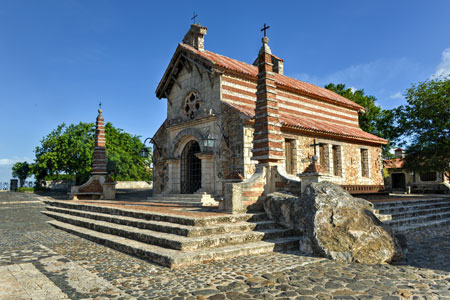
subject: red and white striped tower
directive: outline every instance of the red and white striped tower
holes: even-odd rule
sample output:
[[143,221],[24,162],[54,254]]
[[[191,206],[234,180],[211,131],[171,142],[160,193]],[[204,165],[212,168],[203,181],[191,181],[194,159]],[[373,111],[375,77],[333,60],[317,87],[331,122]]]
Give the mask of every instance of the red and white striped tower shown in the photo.
[[271,51],[268,45],[269,38],[264,36],[262,40],[263,44],[259,52],[257,61],[258,61],[257,89],[256,96],[257,98],[255,110],[254,138],[253,143],[253,159],[258,161],[259,164],[279,164],[283,158],[283,142],[281,134],[281,128],[280,117],[278,109],[277,93],[274,76]]
[[96,120],[96,127],[95,142],[93,155],[91,175],[107,175],[106,158],[106,143],[105,138],[104,119],[102,115],[102,110],[103,109],[99,108],[98,113],[99,113]]

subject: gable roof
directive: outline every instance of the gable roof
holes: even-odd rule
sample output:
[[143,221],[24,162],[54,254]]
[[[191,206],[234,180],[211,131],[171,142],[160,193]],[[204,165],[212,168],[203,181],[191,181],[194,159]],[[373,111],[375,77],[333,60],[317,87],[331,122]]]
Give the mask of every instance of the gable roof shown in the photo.
[[[163,98],[165,89],[170,88],[174,84],[169,82],[179,73],[181,68],[177,66],[180,59],[183,66],[183,60],[189,60],[196,63],[210,73],[214,71],[236,76],[245,79],[256,81],[258,72],[258,68],[253,65],[205,50],[200,51],[186,44],[180,43],[177,48],[167,69],[158,86],[156,93],[158,98]],[[387,144],[388,141],[372,134],[368,133],[357,127],[351,127],[319,121],[308,118],[296,118],[282,113],[281,118],[282,125],[303,131],[326,134],[379,144]],[[306,96],[343,107],[358,111],[365,111],[363,107],[356,103],[330,90],[322,88],[275,72],[275,83],[277,87],[297,94]],[[254,116],[254,108],[253,110],[247,106],[225,102],[252,119]]]
[[[275,83],[280,88],[285,88],[289,90],[315,98],[350,108],[360,111],[365,111],[362,106],[330,90],[277,73],[275,73]],[[228,73],[244,76],[256,81],[258,70],[256,66],[240,61],[215,53],[206,50],[200,51],[186,44],[179,44],[178,48],[182,49],[206,60],[216,68]]]

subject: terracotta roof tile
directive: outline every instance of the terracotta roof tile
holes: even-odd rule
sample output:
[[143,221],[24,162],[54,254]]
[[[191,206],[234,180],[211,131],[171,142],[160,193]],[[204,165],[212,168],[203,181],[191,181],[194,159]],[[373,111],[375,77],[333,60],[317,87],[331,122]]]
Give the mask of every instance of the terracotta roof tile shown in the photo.
[[384,167],[388,169],[393,168],[403,168],[404,160],[401,158],[396,158],[392,159],[386,160],[382,163],[384,163]]
[[[289,115],[285,114],[281,114],[281,121],[282,125],[307,131],[321,133],[330,134],[353,139],[364,140],[381,144],[387,144],[388,141],[372,134],[366,132],[359,128],[352,127],[340,125],[335,124],[303,117],[299,118]],[[255,116],[254,108],[246,105],[245,106],[227,102],[231,106],[251,118]]]
[[[358,104],[342,96],[327,89],[316,86],[281,74],[275,73],[275,80],[278,85],[295,90],[300,93],[306,94],[320,98],[323,100],[340,104],[347,107],[350,107],[357,110],[364,110],[364,108]],[[212,63],[216,67],[226,71],[228,70],[252,77],[256,79],[258,70],[256,66],[205,50],[206,51],[200,51],[186,44],[179,44],[179,47],[206,59]]]

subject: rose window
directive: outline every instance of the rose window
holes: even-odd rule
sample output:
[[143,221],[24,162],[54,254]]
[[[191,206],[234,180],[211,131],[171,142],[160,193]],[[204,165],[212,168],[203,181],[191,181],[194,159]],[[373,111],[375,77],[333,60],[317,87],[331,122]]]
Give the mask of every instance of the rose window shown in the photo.
[[195,112],[199,110],[200,106],[200,102],[198,93],[196,92],[190,92],[186,98],[185,97],[184,108],[184,112],[187,117],[191,119],[195,119]]

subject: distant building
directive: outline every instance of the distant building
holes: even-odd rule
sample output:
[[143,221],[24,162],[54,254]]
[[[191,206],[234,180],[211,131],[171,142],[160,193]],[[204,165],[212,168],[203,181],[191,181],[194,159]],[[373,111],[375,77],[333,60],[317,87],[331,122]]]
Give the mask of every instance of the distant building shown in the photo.
[[386,190],[394,192],[406,192],[410,191],[414,193],[433,192],[446,192],[450,191],[449,177],[444,174],[444,172],[437,172],[419,173],[407,171],[403,168],[405,153],[405,151],[401,148],[394,149],[396,158],[387,160],[384,161],[384,168],[386,168],[389,176],[385,178],[385,186]]

